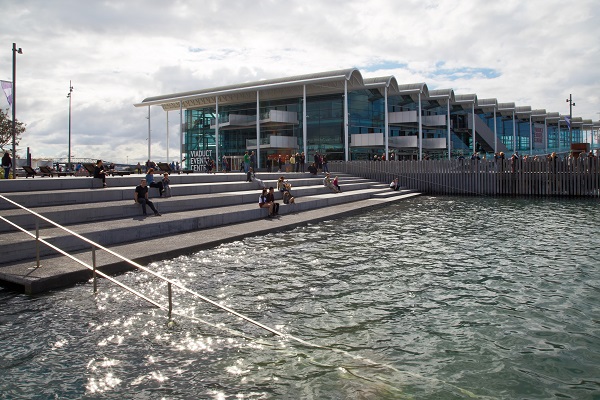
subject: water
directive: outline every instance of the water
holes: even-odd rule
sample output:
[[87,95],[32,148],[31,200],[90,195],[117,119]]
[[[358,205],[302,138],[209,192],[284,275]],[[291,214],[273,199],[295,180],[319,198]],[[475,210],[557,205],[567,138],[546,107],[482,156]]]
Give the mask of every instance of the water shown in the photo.
[[[99,286],[100,295],[93,297],[91,283],[33,297],[0,290],[0,399],[150,398],[181,399],[460,399],[464,398],[507,399],[600,399],[600,248],[598,202],[583,200],[537,200],[441,197],[419,197],[365,214],[230,243],[186,257],[150,265],[154,269],[179,280],[187,286],[262,323],[324,348],[313,347],[274,336],[204,303],[195,303],[175,291],[175,309],[219,326],[215,327],[177,316],[175,326],[167,326],[165,313],[125,294],[103,279]],[[118,279],[166,300],[166,286],[144,273],[128,273]]]

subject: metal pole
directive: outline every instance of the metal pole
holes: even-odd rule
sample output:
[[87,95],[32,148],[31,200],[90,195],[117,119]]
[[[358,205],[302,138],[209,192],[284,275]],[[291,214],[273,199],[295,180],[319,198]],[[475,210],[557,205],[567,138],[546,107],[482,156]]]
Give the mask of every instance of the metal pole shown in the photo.
[[572,127],[571,129],[572,123],[572,104],[573,106],[572,100],[572,96],[570,93],[569,98],[570,111],[569,114],[569,125],[568,123],[569,131],[569,151],[572,143]]
[[17,178],[16,177],[16,166],[17,162],[16,147],[16,53],[22,54],[21,48],[16,49],[16,43],[13,43],[12,52],[13,50],[12,81],[12,159],[13,179]]
[[179,113],[180,117],[179,126],[180,146],[180,155],[179,159],[180,165],[180,169],[183,169],[183,118],[182,101],[180,101],[180,108],[179,106],[180,111]]
[[421,111],[422,113],[421,104],[421,92],[419,92],[418,95],[418,138],[419,156],[418,158],[421,162],[422,158],[422,134],[423,136],[422,127],[422,122]]
[[259,146],[260,140],[260,97],[258,89],[256,92],[256,147],[256,168],[260,167],[259,156],[260,150]]
[[475,103],[475,99],[472,104],[472,133],[473,149],[473,153],[475,153],[477,148],[476,147],[476,140],[475,121],[475,113],[474,109]]
[[530,130],[529,134],[530,148],[529,154],[532,155],[533,153],[532,133],[532,116],[530,113],[530,118],[529,124]]
[[493,114],[494,120],[494,153],[497,153],[497,123],[496,106],[494,106]]
[[517,152],[516,131],[516,126],[515,113],[514,108],[512,112],[513,131],[513,153],[515,153]]
[[40,246],[39,237],[40,239],[39,230],[39,220],[36,218],[35,226],[36,230],[36,264],[38,269],[40,266]]
[[386,84],[384,94],[384,112],[385,134],[385,160],[389,162],[389,136],[388,115],[388,87]]
[[70,80],[69,88],[69,92],[67,96],[69,99],[69,113],[68,134],[68,161],[67,172],[71,172],[71,118],[72,94],[73,90],[72,81]]
[[172,307],[173,309],[172,302],[172,286],[171,282],[168,282],[168,298],[169,302],[168,313],[168,319],[171,320],[172,312]]
[[92,248],[92,256],[93,276],[93,291],[95,295],[97,292],[97,283],[96,264],[96,249],[94,245]]
[[215,155],[215,163],[216,171],[219,171],[219,167],[223,164],[219,161],[219,109],[218,96],[215,97],[216,105],[216,116],[215,137],[215,148],[216,146]]

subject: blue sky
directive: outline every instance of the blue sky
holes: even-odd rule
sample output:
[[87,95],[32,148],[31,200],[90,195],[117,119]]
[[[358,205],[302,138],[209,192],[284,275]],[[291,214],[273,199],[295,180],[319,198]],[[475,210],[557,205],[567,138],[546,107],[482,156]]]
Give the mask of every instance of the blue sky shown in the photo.
[[[72,155],[126,162],[145,161],[147,152],[147,110],[134,108],[133,104],[151,96],[273,78],[354,67],[358,67],[365,77],[394,75],[399,83],[426,82],[430,89],[453,88],[456,94],[476,93],[480,97],[568,114],[566,99],[572,92],[575,103],[574,115],[597,121],[600,116],[600,1],[577,0],[568,4],[553,0],[540,0],[495,2],[484,0],[321,1],[301,0],[181,0],[168,2],[154,0],[84,1],[0,0],[4,15],[12,15],[0,33],[4,50],[0,54],[0,80],[12,80],[12,42],[24,49],[17,59],[17,118],[28,125],[20,148],[30,147],[34,157],[65,157],[68,149],[68,81],[73,80],[72,127]],[[151,109],[153,156],[157,162],[166,160],[166,115],[158,106]],[[170,159],[178,155],[177,115],[169,113]],[[6,100],[1,98],[0,107],[7,108]]]

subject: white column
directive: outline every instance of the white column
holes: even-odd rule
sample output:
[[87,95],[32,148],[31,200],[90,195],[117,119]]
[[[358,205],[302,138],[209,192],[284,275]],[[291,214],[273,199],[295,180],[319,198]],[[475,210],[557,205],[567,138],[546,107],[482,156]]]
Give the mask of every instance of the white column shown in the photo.
[[256,168],[258,169],[260,165],[260,97],[259,92],[257,89],[256,96],[256,138],[257,142],[256,153]]
[[422,161],[422,136],[423,134],[422,129],[421,102],[421,92],[419,92],[418,95],[418,139],[419,155],[418,159]]
[[148,106],[148,149],[148,160],[151,160],[151,121],[150,106]]
[[216,113],[215,130],[215,143],[216,141],[215,157],[216,171],[220,171],[219,170],[221,163],[219,157],[219,111],[218,96],[215,96]]
[[167,147],[166,152],[167,164],[169,164],[169,117],[169,112],[167,109],[166,116],[166,143]]
[[349,149],[348,126],[348,99],[347,80],[344,80],[344,135],[345,157],[345,161],[349,161]]
[[497,153],[497,124],[496,117],[497,119],[496,110],[496,106],[494,106],[493,114],[494,122],[494,153]]
[[447,137],[448,157],[449,161],[451,158],[451,129],[450,125],[451,121],[450,116],[450,97],[448,97],[447,108]]
[[388,115],[388,88],[387,84],[384,88],[384,116],[385,132],[384,130],[385,138],[385,157],[386,161],[389,161],[389,136]]
[[183,118],[182,103],[180,100],[180,111],[179,113],[180,117],[179,126],[180,146],[179,145],[180,151],[180,155],[179,160],[180,164],[180,168],[183,169]]
[[306,85],[303,85],[303,151],[306,158],[308,156],[307,151],[307,108],[306,89]]
[[516,125],[515,116],[515,112],[513,109],[512,113],[513,131],[513,153],[517,151],[516,146]]
[[473,153],[477,152],[476,151],[476,141],[475,122],[475,110],[474,112],[475,101],[473,101],[472,106],[472,135],[473,149]]

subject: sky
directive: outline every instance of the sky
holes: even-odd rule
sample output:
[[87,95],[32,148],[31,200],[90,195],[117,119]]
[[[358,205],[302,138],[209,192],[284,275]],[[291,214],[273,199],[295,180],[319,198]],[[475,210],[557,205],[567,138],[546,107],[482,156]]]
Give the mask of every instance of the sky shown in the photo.
[[[600,120],[600,0],[559,1],[555,0],[227,0],[103,0],[0,0],[3,17],[0,39],[0,80],[12,81],[12,43],[23,49],[23,54],[17,54],[16,118],[27,125],[17,153],[22,157],[27,146],[34,158],[60,158],[68,155],[69,109],[69,81],[73,87],[71,110],[71,158],[100,158],[118,163],[143,163],[148,157],[148,109],[132,106],[147,97],[254,81],[357,67],[365,78],[394,75],[399,84],[425,82],[430,90],[452,88],[457,95],[475,93],[480,97],[569,115],[569,94],[574,98],[573,116]],[[166,113],[159,106],[151,107],[152,160],[171,161],[179,158],[178,112],[169,112],[168,142]],[[9,108],[5,96],[0,97],[0,108]]]

